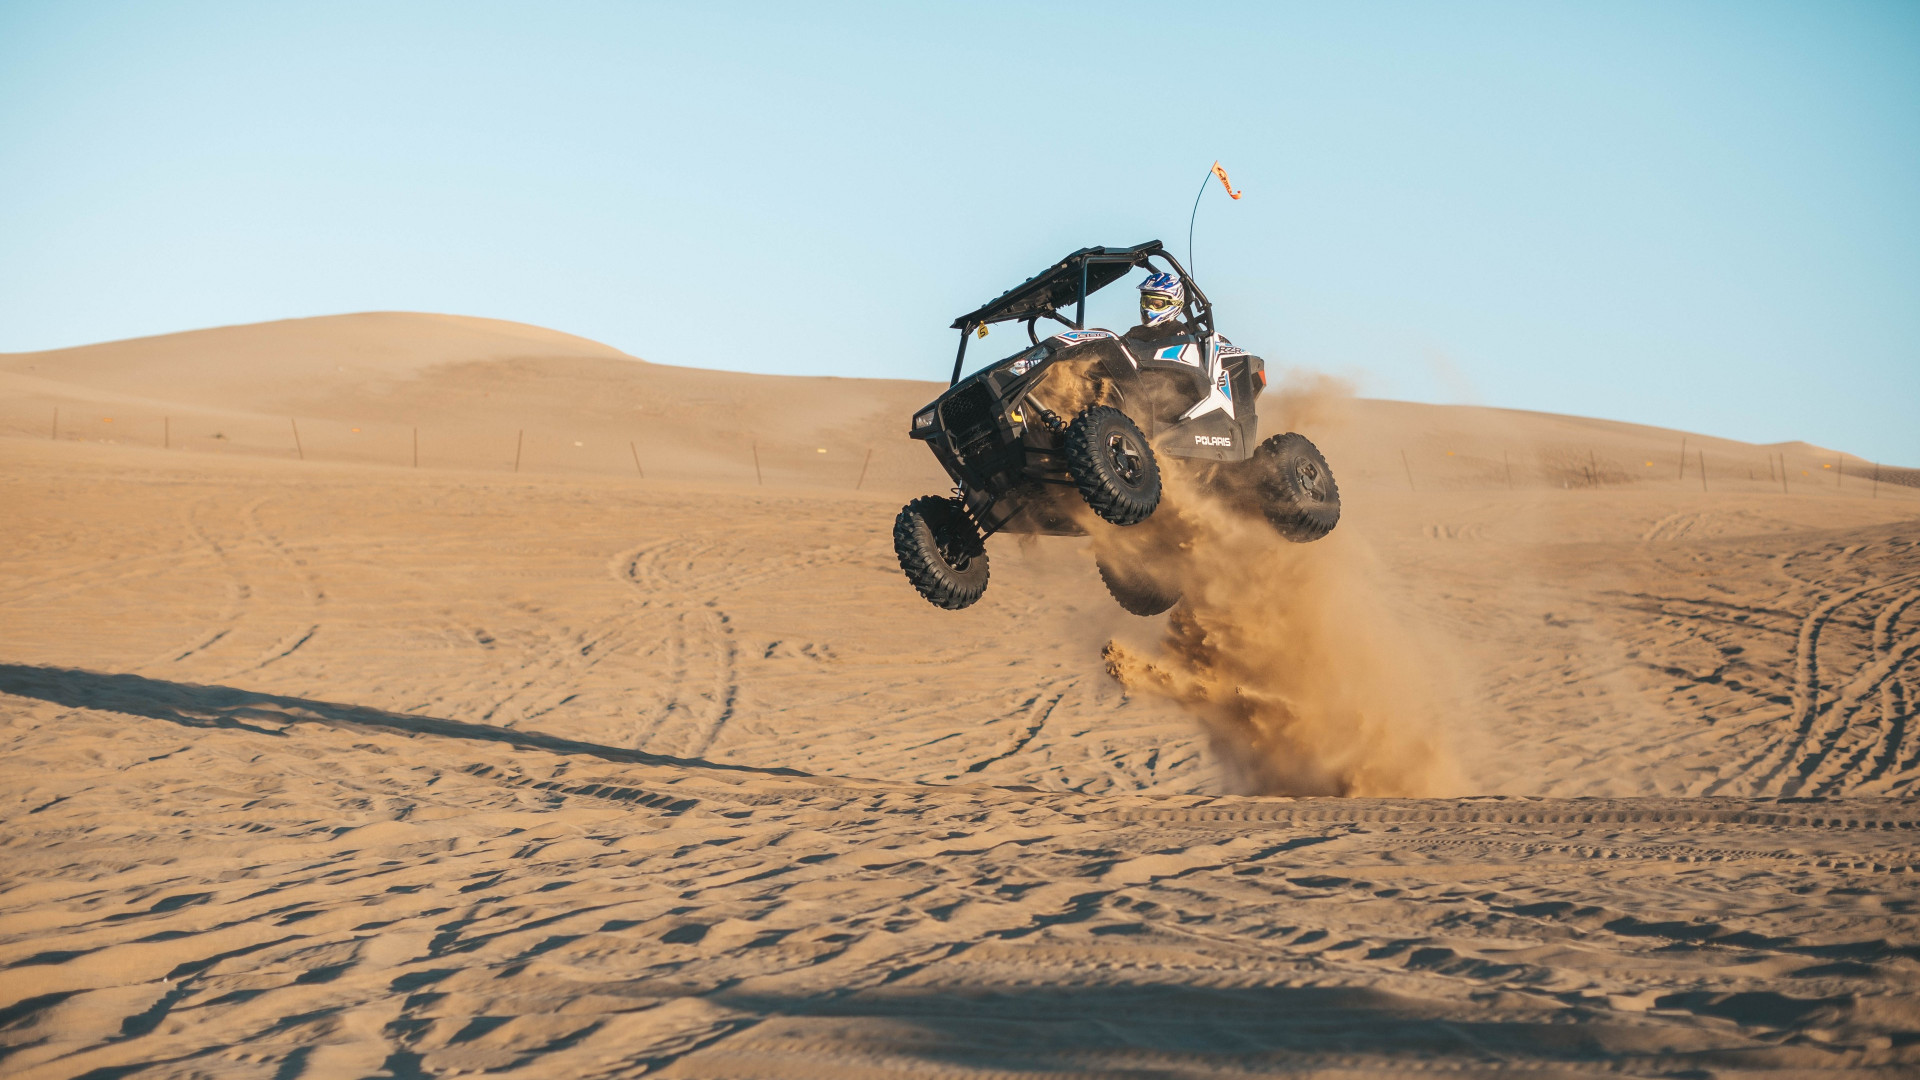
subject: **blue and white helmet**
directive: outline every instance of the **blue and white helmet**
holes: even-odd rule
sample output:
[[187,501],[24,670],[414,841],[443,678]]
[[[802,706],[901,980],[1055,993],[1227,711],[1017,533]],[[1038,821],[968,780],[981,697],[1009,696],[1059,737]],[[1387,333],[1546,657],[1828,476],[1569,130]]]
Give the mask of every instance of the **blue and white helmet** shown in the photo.
[[1174,273],[1154,273],[1139,285],[1142,325],[1157,326],[1178,316],[1183,311],[1185,291],[1183,281]]

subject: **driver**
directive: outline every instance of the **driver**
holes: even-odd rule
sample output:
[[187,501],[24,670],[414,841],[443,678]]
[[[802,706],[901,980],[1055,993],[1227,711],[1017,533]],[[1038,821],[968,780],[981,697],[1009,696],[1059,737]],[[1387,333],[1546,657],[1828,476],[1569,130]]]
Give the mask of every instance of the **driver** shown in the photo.
[[1172,273],[1154,273],[1139,285],[1141,318],[1140,325],[1133,327],[1122,338],[1130,344],[1147,344],[1189,332],[1183,317],[1185,296],[1184,284],[1178,276]]

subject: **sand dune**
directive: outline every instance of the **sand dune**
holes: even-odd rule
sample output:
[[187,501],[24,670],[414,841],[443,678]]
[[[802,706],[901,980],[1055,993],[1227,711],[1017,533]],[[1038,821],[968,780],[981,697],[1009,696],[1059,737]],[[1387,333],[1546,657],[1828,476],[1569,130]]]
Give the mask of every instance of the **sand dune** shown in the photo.
[[[594,342],[523,324],[443,315],[371,313],[223,328],[38,353],[0,354],[0,433],[190,451],[411,467],[417,428],[422,467],[510,471],[518,448],[522,473],[636,475],[633,447],[651,479],[756,484],[755,449],[761,483],[851,488],[872,451],[866,482],[915,489],[946,486],[925,448],[900,437],[906,418],[941,388],[924,381],[759,376],[650,364]],[[1762,446],[1624,423],[1496,409],[1333,398],[1312,393],[1283,417],[1267,402],[1272,423],[1317,432],[1340,457],[1342,484],[1422,491],[1556,489],[1700,490],[1703,460],[1710,491],[1816,494],[1920,483],[1915,470],[1884,468],[1876,485],[1873,462],[1799,442]]]
[[0,355],[1,422],[11,435],[51,437],[54,409],[66,409],[62,438],[250,456],[411,466],[416,427],[421,467],[510,471],[518,455],[522,474],[561,472],[632,476],[650,466],[652,479],[755,484],[755,453],[764,481],[852,488],[868,449],[876,451],[869,479],[934,484],[941,475],[923,448],[901,446],[902,419],[927,400],[929,384],[905,381],[757,376],[649,364],[597,343],[521,324],[446,316],[379,312],[236,327],[41,353]]
[[944,487],[929,455],[899,432],[934,384],[741,376],[652,365],[564,334],[484,320],[387,314],[295,321],[0,358],[6,572],[0,583],[0,713],[7,831],[0,909],[0,1075],[31,1077],[683,1076],[1241,1076],[1275,1071],[1728,1074],[1849,1070],[1894,1077],[1920,1067],[1919,824],[1920,494],[1846,455],[1543,414],[1367,401],[1301,387],[1262,406],[1325,447],[1348,499],[1342,528],[1287,566],[1340,588],[1313,604],[1279,577],[1246,623],[1283,629],[1235,685],[1298,662],[1302,632],[1369,655],[1361,686],[1406,678],[1426,688],[1418,743],[1452,763],[1439,798],[1277,798],[1246,795],[1201,701],[1112,679],[1108,645],[1158,665],[1193,655],[1168,619],[1135,620],[1105,597],[1084,540],[992,541],[993,585],[977,608],[941,613],[917,599],[895,566],[886,528],[901,500]]

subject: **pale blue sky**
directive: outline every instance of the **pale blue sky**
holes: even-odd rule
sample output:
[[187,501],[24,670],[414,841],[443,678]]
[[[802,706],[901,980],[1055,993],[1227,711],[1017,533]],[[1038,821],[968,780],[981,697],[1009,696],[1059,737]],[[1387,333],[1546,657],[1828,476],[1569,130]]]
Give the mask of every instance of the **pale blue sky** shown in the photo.
[[1161,240],[1183,249],[1192,196],[1216,156],[1247,194],[1239,204],[1212,190],[1200,209],[1197,268],[1229,335],[1273,361],[1351,374],[1369,395],[1549,410],[1667,425],[1757,441],[1799,438],[1914,466],[1920,454],[1920,3],[842,5],[0,3],[0,352],[38,349],[239,322],[372,309],[440,311],[521,320],[584,335],[658,362],[768,372],[945,378],[954,342],[947,322],[1077,246]]

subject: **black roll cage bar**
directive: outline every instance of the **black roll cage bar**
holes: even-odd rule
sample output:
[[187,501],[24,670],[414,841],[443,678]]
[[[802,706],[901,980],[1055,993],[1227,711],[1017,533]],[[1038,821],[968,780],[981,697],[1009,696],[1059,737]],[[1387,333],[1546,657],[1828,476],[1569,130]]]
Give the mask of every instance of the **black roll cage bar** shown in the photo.
[[[951,328],[960,329],[961,335],[949,387],[959,382],[969,339],[980,327],[1006,321],[1025,321],[1031,343],[1038,344],[1036,325],[1040,317],[1050,318],[1074,330],[1084,330],[1085,309],[1088,296],[1125,276],[1130,268],[1156,269],[1149,260],[1163,258],[1185,285],[1184,313],[1189,324],[1204,333],[1214,332],[1211,303],[1176,258],[1156,240],[1129,248],[1090,247],[1075,251],[1051,267],[975,311],[956,319]],[[1075,299],[1074,318],[1070,321],[1057,310],[1061,285],[1071,283],[1076,275],[1078,289],[1065,295]],[[1109,268],[1099,272],[1100,281],[1092,283],[1096,265]]]

